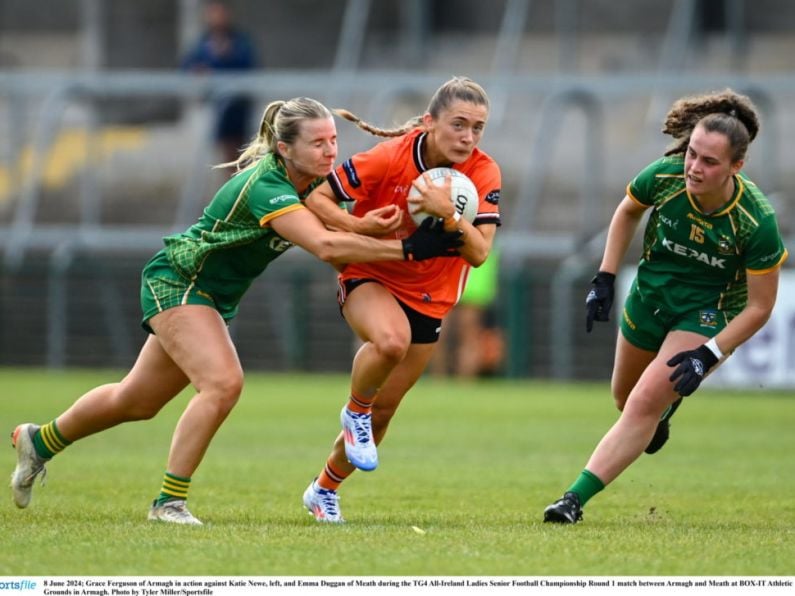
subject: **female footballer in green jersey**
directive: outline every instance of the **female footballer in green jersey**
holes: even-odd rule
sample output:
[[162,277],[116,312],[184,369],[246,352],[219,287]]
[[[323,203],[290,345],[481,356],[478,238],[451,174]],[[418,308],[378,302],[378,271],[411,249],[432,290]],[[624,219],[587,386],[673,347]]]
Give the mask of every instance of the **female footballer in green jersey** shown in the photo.
[[[11,435],[18,459],[11,481],[14,502],[21,508],[29,506],[34,479],[45,471],[43,464],[71,443],[124,422],[151,418],[190,383],[196,391],[175,428],[161,491],[150,508],[149,519],[184,524],[202,524],[185,506],[190,481],[215,433],[238,400],[243,384],[243,372],[227,327],[248,287],[270,262],[296,244],[323,260],[334,264],[358,261],[422,259],[457,254],[458,236],[425,226],[405,240],[379,240],[367,235],[329,231],[314,214],[303,206],[303,198],[332,172],[337,154],[337,136],[333,117],[325,106],[307,97],[273,102],[266,107],[257,136],[234,163],[239,172],[221,187],[197,223],[183,233],[164,238],[165,247],[146,264],[142,276],[143,327],[150,332],[131,371],[120,381],[92,389],[48,425],[20,424]],[[376,231],[395,225],[400,216],[396,209],[387,208],[370,213],[362,223]]]
[[760,190],[741,173],[748,145],[756,136],[760,125],[755,108],[747,97],[728,91],[677,100],[668,113],[663,131],[676,139],[666,156],[646,167],[628,186],[626,195],[613,215],[601,264],[586,300],[586,327],[589,332],[594,321],[607,321],[613,298],[615,277],[643,213],[651,207],[637,274],[622,310],[612,378],[612,392],[621,416],[597,446],[582,473],[559,500],[544,509],[545,522],[575,523],[582,518],[582,507],[642,454],[657,452],[668,439],[670,418],[685,396],[692,394],[706,375],[766,323],[775,305],[780,268],[787,256],[772,207]]

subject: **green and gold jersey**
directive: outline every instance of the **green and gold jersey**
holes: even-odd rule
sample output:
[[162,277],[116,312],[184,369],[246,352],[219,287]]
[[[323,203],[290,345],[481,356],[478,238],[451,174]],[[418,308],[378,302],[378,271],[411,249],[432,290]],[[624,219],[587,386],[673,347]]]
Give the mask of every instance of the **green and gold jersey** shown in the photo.
[[716,308],[734,317],[747,304],[747,274],[761,274],[779,267],[787,257],[787,251],[783,245],[774,210],[767,199],[754,183],[741,173],[735,176],[735,194],[723,208],[708,214],[703,212],[696,198],[687,193],[684,172],[684,156],[676,155],[659,159],[642,170],[627,186],[627,195],[640,204],[652,208],[645,231],[643,249],[635,284],[644,302],[660,307],[670,313],[683,312],[699,308]]
[[303,207],[301,200],[324,179],[318,177],[301,196],[288,177],[283,161],[271,152],[254,166],[235,175],[220,188],[197,222],[183,233],[164,237],[165,253],[172,267],[184,278],[211,295],[217,302],[236,304],[257,276],[263,272],[268,264],[293,245],[271,229],[270,222],[276,217]]

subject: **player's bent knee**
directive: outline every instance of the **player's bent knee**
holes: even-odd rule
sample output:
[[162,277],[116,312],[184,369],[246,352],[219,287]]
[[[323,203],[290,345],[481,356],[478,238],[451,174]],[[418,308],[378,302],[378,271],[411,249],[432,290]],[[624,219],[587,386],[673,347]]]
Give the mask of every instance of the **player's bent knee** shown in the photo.
[[660,398],[654,394],[635,391],[627,401],[622,411],[624,416],[631,416],[637,419],[652,419],[657,420],[665,406]]
[[623,411],[627,401],[633,388],[631,387],[627,387],[623,384],[619,384],[614,381],[611,385],[611,391],[616,407],[619,411]]
[[202,398],[211,400],[222,413],[228,413],[236,404],[242,392],[243,386],[243,375],[242,374],[229,374],[203,383],[200,392]]
[[627,400],[628,396],[623,394],[619,395],[614,394],[613,397],[615,406],[619,411],[623,411]]
[[373,343],[380,357],[392,363],[397,363],[403,360],[407,353],[410,346],[410,338],[397,334],[392,334]]

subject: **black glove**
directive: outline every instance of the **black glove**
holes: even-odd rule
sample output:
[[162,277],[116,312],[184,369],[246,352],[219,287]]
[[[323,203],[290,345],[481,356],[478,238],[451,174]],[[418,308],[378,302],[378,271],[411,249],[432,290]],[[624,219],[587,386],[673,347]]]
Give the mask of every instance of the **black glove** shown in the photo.
[[706,345],[702,345],[694,350],[680,352],[667,361],[667,366],[678,366],[668,379],[673,382],[678,380],[673,389],[682,396],[689,396],[697,389],[707,373],[719,360]]
[[451,232],[444,231],[443,220],[429,217],[424,220],[411,236],[402,240],[404,259],[412,261],[421,261],[429,258],[459,256],[458,248],[464,244],[461,238],[462,232],[458,230]]
[[600,271],[596,275],[591,281],[592,287],[586,298],[586,331],[590,333],[592,329],[594,320],[599,321],[609,321],[609,312],[614,299],[614,289],[615,275],[611,273]]

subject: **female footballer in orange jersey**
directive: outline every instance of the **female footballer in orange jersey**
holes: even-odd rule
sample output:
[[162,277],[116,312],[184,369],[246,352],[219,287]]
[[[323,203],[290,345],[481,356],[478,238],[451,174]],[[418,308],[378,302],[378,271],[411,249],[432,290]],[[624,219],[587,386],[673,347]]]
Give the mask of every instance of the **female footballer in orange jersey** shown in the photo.
[[[501,183],[500,168],[490,156],[478,149],[489,114],[489,99],[481,86],[466,77],[456,77],[443,84],[432,97],[426,112],[394,130],[379,130],[342,109],[336,112],[371,134],[392,138],[350,158],[328,175],[327,180],[308,196],[305,204],[330,228],[389,238],[403,239],[416,229],[408,210],[422,210],[443,219],[445,230],[461,230],[463,243],[459,258],[433,259],[415,263],[344,266],[339,277],[339,301],[344,318],[364,343],[353,359],[350,398],[341,413],[342,433],[337,437],[323,470],[304,492],[303,503],[319,522],[343,522],[338,502],[337,488],[355,469],[374,470],[378,463],[376,445],[380,443],[401,401],[423,372],[430,360],[441,329],[442,319],[457,302],[463,290],[470,267],[482,264],[489,254],[500,219],[498,207]],[[414,184],[421,195],[407,198],[413,182],[428,169],[445,166],[463,172],[475,183],[479,197],[478,213],[472,224],[461,218],[450,201],[449,179],[439,188],[428,179]],[[338,207],[338,201],[354,202],[351,213]],[[380,217],[363,218],[377,209]]]
[[[329,232],[317,217],[303,207],[300,201],[332,171],[337,154],[336,126],[330,110],[313,99],[300,97],[285,101],[273,101],[265,108],[258,134],[234,162],[222,165],[236,167],[239,171],[221,187],[196,224],[184,232],[165,237],[165,248],[149,261],[143,271],[141,295],[144,328],[150,333],[132,370],[119,382],[106,384],[88,391],[63,413],[45,425],[22,423],[11,433],[17,456],[17,465],[10,480],[14,502],[21,509],[29,506],[36,477],[44,478],[46,463],[71,443],[125,422],[152,418],[190,383],[196,392],[176,426],[160,493],[150,506],[149,519],[179,524],[202,525],[186,506],[192,474],[196,471],[214,435],[239,399],[243,384],[243,371],[228,329],[249,286],[276,259],[295,243],[321,259],[335,264],[358,259],[409,259],[417,263],[427,258],[454,253],[460,241],[456,232],[445,234],[424,224],[409,238],[399,241]],[[377,222],[381,215],[375,210],[367,218]]]

